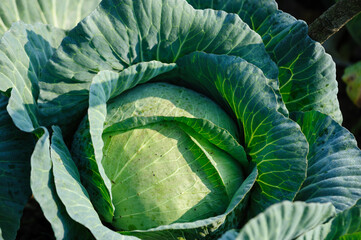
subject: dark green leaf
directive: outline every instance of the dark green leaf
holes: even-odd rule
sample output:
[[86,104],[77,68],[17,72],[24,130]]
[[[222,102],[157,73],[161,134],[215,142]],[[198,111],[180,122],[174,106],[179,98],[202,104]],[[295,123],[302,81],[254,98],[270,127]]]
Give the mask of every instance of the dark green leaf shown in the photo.
[[336,239],[345,240],[358,239],[358,238],[361,234],[361,198],[355,205],[348,209],[340,213],[336,216],[332,222],[331,229],[330,233],[327,235],[326,240],[331,240]]
[[336,207],[337,211],[342,211],[354,205],[357,200],[361,198],[361,167],[361,151],[358,147],[353,135],[347,130],[341,126],[331,118],[323,114],[316,111],[302,113],[295,113],[292,117],[299,124],[309,143],[310,149],[307,157],[308,161],[307,177],[299,193],[297,194],[296,199],[308,202],[330,202]]
[[0,184],[0,228],[2,231],[2,239],[8,240],[11,239],[15,239],[17,231],[19,227],[23,209],[31,194],[30,185],[30,163],[29,161],[35,142],[31,134],[25,133],[16,128],[6,110],[6,106],[8,102],[8,98],[0,95]]
[[267,84],[267,80],[260,69],[237,57],[199,53],[194,53],[177,61],[183,81],[216,100],[234,113],[241,127],[243,125],[246,151],[257,165],[259,173],[257,180],[259,187],[253,191],[254,212],[261,211],[273,203],[285,200],[292,200],[299,189],[305,178],[306,170],[306,157],[308,149],[307,142],[298,125],[278,112],[280,105],[272,88]]
[[277,2],[273,0],[206,0],[202,1],[194,0],[187,0],[194,6],[201,9],[208,8],[223,10],[230,13],[236,13],[255,31],[262,37],[265,46],[268,53],[277,65],[279,70],[279,82],[281,95],[289,111],[305,111],[316,110],[329,115],[334,118],[337,122],[342,123],[342,117],[337,98],[338,91],[336,77],[336,71],[335,64],[330,55],[328,55],[320,44],[312,40],[308,35],[308,28],[306,23],[296,19],[290,15],[277,9]]

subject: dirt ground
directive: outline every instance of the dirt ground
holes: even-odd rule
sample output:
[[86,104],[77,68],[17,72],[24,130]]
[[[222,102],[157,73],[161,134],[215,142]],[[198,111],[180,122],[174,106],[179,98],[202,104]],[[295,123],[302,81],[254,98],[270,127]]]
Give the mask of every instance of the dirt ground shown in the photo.
[[[337,77],[339,84],[339,100],[344,119],[343,126],[353,132],[361,147],[361,123],[361,110],[354,106],[347,96],[345,89],[346,85],[341,80],[345,67],[357,61],[361,61],[361,47],[356,44],[351,38],[346,29],[343,29],[324,44],[326,51],[332,55],[337,65]],[[52,230],[49,223],[47,222],[42,213],[39,206],[34,199],[31,199],[25,208],[23,217],[21,220],[21,228],[19,229],[17,239],[20,240],[49,240],[54,239]],[[331,1],[324,0],[322,1],[306,0],[278,0],[279,8],[284,11],[289,13],[298,19],[302,19],[308,23],[310,23],[322,13],[327,8],[327,4]]]

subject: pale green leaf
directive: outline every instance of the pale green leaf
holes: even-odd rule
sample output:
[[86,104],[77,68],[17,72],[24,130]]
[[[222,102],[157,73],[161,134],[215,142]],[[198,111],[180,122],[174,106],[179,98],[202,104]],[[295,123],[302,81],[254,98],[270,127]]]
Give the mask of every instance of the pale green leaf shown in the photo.
[[72,240],[77,238],[80,234],[86,239],[91,236],[88,230],[70,218],[64,206],[58,196],[56,192],[52,170],[52,165],[50,153],[50,142],[48,130],[42,127],[43,134],[42,135],[36,144],[34,151],[31,157],[31,187],[34,197],[40,205],[46,218],[50,223],[54,232],[56,239]]
[[332,225],[332,221],[329,221],[329,222],[319,225],[311,230],[299,236],[296,240],[324,240],[330,231]]
[[92,11],[96,8],[100,1],[101,0],[51,0],[53,1],[45,0],[2,0],[0,6],[0,36],[9,29],[14,22],[21,21],[29,24],[33,24],[38,22],[51,25],[65,30],[73,28],[80,21]]
[[43,68],[55,50],[60,44],[61,40],[65,37],[64,31],[53,27],[49,25],[38,24],[32,25],[25,24],[21,22],[17,22],[12,27],[2,38],[0,42],[0,91],[5,92],[12,88],[8,108],[7,109],[15,124],[18,128],[26,132],[30,132],[39,127],[39,122],[38,109],[36,102],[39,92],[38,82]]
[[360,239],[361,233],[361,198],[355,205],[348,209],[344,211],[339,213],[328,222],[324,224],[320,225],[309,231],[297,238],[297,240],[356,240]]
[[243,239],[256,240],[275,240],[273,239],[291,240],[327,221],[327,220],[335,215],[335,210],[331,203],[323,204],[319,203],[289,202],[288,201],[276,204],[268,208],[268,209],[246,223],[246,224],[240,231],[236,239],[243,240]]

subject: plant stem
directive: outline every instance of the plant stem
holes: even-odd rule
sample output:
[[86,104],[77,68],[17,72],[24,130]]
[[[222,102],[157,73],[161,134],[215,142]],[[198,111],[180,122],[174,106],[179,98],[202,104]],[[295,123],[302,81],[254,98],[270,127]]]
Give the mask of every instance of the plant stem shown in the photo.
[[349,21],[361,11],[361,0],[340,0],[328,9],[309,26],[309,36],[316,41],[322,43],[326,41],[330,37],[337,32]]

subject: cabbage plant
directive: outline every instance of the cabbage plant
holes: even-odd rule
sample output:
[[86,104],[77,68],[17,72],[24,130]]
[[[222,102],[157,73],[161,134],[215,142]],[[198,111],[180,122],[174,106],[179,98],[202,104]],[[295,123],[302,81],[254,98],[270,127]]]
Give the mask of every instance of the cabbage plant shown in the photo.
[[0,9],[0,25],[4,32],[0,41],[0,127],[0,230],[0,239],[15,239],[24,206],[31,195],[37,200],[57,239],[354,239],[361,236],[361,153],[352,134],[341,126],[342,118],[338,103],[335,64],[320,44],[308,38],[306,24],[279,10],[274,0],[206,0],[202,1],[168,0],[115,0],[91,1],[3,0]]

